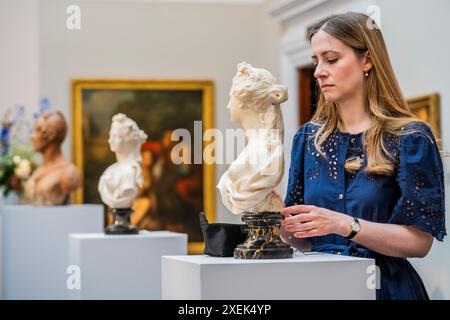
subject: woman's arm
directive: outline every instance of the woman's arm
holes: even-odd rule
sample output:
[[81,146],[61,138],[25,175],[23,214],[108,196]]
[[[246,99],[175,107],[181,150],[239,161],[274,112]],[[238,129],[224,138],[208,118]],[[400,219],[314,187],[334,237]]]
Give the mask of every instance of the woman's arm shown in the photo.
[[[425,257],[431,248],[433,240],[433,236],[429,233],[421,231],[416,226],[411,226],[371,222],[359,219],[361,227],[361,231],[351,240],[367,248],[384,255],[396,257]],[[332,233],[346,237],[350,234],[353,217],[327,209],[309,205],[298,205],[285,208],[282,213],[286,218],[282,223],[282,227],[289,232],[295,232],[293,237],[300,238],[306,238],[325,235]]]

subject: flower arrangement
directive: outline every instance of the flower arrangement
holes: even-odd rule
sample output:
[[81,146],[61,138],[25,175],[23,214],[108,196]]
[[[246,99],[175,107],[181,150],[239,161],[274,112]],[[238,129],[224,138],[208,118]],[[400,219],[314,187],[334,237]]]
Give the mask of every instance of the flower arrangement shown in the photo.
[[32,148],[27,147],[23,147],[14,150],[7,155],[0,157],[0,188],[2,186],[3,196],[7,196],[11,191],[15,191],[21,195],[23,182],[27,180],[38,166],[38,162],[36,154]]
[[[0,196],[7,196],[10,192],[14,191],[20,196],[23,190],[23,184],[32,174],[40,162],[40,156],[34,151],[29,137],[32,132],[32,126],[26,115],[26,110],[25,106],[20,105],[15,107],[15,110],[7,110],[0,121]],[[44,112],[50,110],[50,104],[49,99],[45,98],[40,100],[39,106],[39,111],[34,113],[32,117],[34,121]]]

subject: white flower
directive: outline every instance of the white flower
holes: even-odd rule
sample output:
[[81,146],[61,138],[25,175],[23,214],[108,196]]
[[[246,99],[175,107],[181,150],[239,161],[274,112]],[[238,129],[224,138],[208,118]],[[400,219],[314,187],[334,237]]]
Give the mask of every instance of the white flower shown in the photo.
[[20,164],[16,167],[14,171],[15,175],[22,179],[28,178],[30,176],[31,172],[31,163],[27,159],[23,159],[18,163]]
[[21,161],[22,160],[20,156],[16,155],[13,157],[13,161],[15,164],[19,164]]

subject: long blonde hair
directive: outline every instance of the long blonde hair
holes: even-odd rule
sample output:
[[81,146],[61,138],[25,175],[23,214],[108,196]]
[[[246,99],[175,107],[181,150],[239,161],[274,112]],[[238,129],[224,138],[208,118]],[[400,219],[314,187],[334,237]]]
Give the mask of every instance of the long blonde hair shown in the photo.
[[[385,138],[388,133],[398,136],[413,132],[401,129],[413,121],[419,121],[410,110],[402,94],[391,64],[385,43],[381,32],[377,26],[373,23],[374,28],[368,28],[368,22],[372,22],[370,17],[364,14],[352,12],[342,14],[332,15],[317,23],[311,30],[309,36],[310,41],[318,31],[323,31],[341,41],[346,45],[354,49],[356,54],[361,56],[368,53],[372,63],[372,68],[366,78],[364,93],[364,101],[372,121],[371,127],[363,135],[363,142],[367,149],[367,165],[364,171],[369,174],[384,175],[393,175],[395,171],[395,159],[386,148]],[[320,152],[321,146],[337,127],[340,118],[337,104],[326,101],[322,92],[319,90],[317,110],[310,122],[320,125],[314,141],[316,148]],[[350,172],[358,171],[362,164],[362,159],[348,159],[345,164],[345,169]]]

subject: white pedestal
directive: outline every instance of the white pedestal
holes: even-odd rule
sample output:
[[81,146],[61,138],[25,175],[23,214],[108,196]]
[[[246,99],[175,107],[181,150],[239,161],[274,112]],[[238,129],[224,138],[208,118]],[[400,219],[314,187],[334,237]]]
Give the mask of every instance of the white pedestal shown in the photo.
[[16,193],[14,192],[10,192],[7,197],[3,196],[3,188],[0,187],[0,299],[3,299],[3,267],[2,256],[3,258],[2,239],[2,221],[1,223],[2,217],[1,218],[2,213],[2,207],[6,205],[14,205],[18,203],[19,199]]
[[[3,254],[2,235],[2,206],[0,203],[0,300],[4,299],[3,298]],[[1,193],[1,189],[0,191]]]
[[99,205],[50,206],[46,207],[17,205],[13,206],[4,206],[0,209],[2,217],[3,275],[3,298],[8,299],[67,299],[67,290],[66,285],[68,261],[68,234],[76,232],[101,232],[103,228],[103,207]]
[[69,235],[69,260],[71,265],[79,265],[81,273],[81,288],[70,290],[69,295],[70,299],[161,299],[161,255],[182,255],[187,253],[187,235],[185,234],[163,231],[150,232],[146,231],[140,231],[138,235],[75,234]]
[[225,299],[229,300],[244,299],[281,299],[285,300],[296,299],[375,299],[375,290],[370,290],[367,285],[368,279],[374,273],[367,273],[369,266],[373,265],[375,260],[324,254],[310,254],[290,259],[268,260],[241,260],[230,258],[221,258],[205,256],[163,256],[162,261],[162,299],[195,299]]

